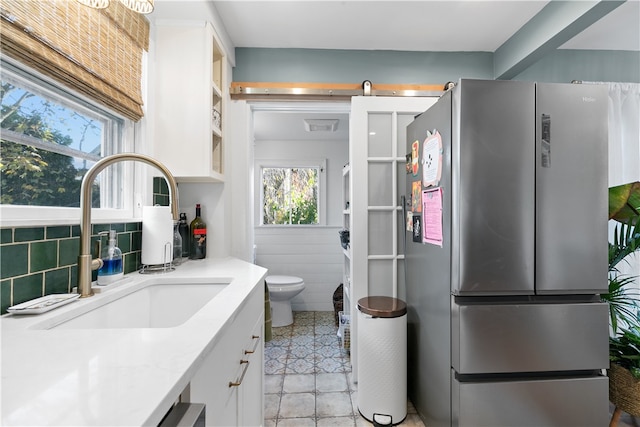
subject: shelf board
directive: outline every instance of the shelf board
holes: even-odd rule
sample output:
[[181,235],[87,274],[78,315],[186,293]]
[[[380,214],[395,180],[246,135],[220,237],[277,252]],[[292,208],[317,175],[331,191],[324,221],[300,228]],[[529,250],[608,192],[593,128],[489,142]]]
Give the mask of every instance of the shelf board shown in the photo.
[[343,284],[343,290],[344,296],[347,298],[345,299],[350,301],[350,287],[347,285]]
[[210,171],[208,176],[184,176],[176,175],[175,178],[178,183],[184,182],[185,183],[224,183],[225,179],[224,174],[216,171]]
[[222,97],[222,92],[218,85],[217,85],[215,81],[212,81],[212,86],[213,94],[216,96],[221,99]]

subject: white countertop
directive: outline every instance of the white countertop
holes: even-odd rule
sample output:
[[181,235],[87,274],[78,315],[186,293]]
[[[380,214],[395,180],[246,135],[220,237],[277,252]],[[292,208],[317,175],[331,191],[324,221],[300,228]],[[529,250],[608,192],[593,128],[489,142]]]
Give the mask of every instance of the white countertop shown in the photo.
[[[1,422],[3,426],[17,425],[112,426],[157,425],[175,400],[184,389],[231,319],[240,311],[246,298],[266,274],[267,269],[233,258],[186,261],[174,271],[163,274],[142,275],[136,272],[126,275],[122,285],[88,298],[77,300],[67,305],[39,315],[5,315],[0,318],[2,324],[1,337]],[[142,286],[149,280],[174,281],[206,278],[231,279],[231,283],[181,326],[171,328],[42,330],[35,328],[50,319],[77,310],[81,306],[91,307],[113,297],[125,287]]]

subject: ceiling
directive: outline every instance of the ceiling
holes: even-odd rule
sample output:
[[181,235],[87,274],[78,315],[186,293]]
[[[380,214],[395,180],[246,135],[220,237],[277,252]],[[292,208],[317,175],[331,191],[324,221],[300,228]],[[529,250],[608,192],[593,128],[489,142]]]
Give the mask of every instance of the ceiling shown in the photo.
[[[346,49],[424,51],[477,51],[494,52],[519,29],[550,2],[544,1],[378,1],[353,0],[349,1],[327,0],[323,1],[303,0],[275,1],[213,0],[213,4],[220,16],[235,47]],[[640,0],[628,0],[561,47],[572,49],[640,50]]]
[[[284,1],[208,0],[214,7],[234,47],[425,51],[474,51],[495,52],[550,2],[537,0],[464,1],[338,0],[290,0]],[[254,120],[255,140],[348,140],[348,113],[327,112],[326,108],[314,111],[294,112],[284,110],[255,112]],[[559,49],[624,50],[640,51],[640,0],[629,0],[562,44]],[[192,15],[188,1],[156,0],[156,10],[153,15],[178,19]],[[339,122],[336,132],[306,132],[304,125],[304,118],[310,119],[337,118]]]
[[[349,137],[349,114],[344,112],[334,112],[320,111],[311,109],[311,111],[258,111],[254,112],[253,120],[254,124],[254,137],[256,141],[272,141],[276,140],[283,141],[348,141]],[[309,120],[338,120],[337,128],[333,131],[324,131],[310,132],[306,130],[304,119]]]
[[[235,47],[340,49],[423,51],[483,51],[494,52],[526,23],[547,5],[547,1],[348,1],[327,0],[267,1],[221,0],[213,3]],[[254,116],[255,140],[348,140],[348,114],[320,112],[307,112],[259,111]],[[640,50],[640,0],[629,0],[562,45],[561,49]],[[304,119],[336,118],[340,121],[336,132],[305,132]]]

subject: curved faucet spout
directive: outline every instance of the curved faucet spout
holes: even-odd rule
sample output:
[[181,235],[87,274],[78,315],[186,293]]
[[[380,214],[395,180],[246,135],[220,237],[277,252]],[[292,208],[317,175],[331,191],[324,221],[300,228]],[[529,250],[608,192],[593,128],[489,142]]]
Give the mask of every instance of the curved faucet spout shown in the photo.
[[93,292],[91,288],[91,271],[100,268],[101,264],[101,260],[97,259],[93,261],[90,247],[91,229],[91,206],[92,184],[99,173],[108,166],[123,161],[136,161],[148,164],[155,167],[160,170],[168,181],[169,186],[172,216],[175,222],[179,220],[178,197],[177,184],[175,179],[169,170],[160,162],[148,156],[135,153],[120,153],[103,158],[95,164],[87,172],[82,180],[80,201],[81,215],[82,215],[80,227],[80,250],[78,260],[78,292],[82,298],[92,296]]

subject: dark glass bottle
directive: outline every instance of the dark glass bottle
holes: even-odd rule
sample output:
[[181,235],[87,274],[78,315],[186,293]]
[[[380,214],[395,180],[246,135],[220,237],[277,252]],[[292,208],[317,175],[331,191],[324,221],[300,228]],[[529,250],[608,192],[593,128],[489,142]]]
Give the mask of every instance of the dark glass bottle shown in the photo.
[[182,257],[189,257],[190,251],[190,229],[189,225],[187,221],[186,213],[180,213],[180,218],[178,228],[179,233],[182,239]]
[[191,245],[189,259],[204,259],[206,256],[206,239],[207,235],[206,224],[201,218],[201,205],[196,203],[196,215],[190,226]]

